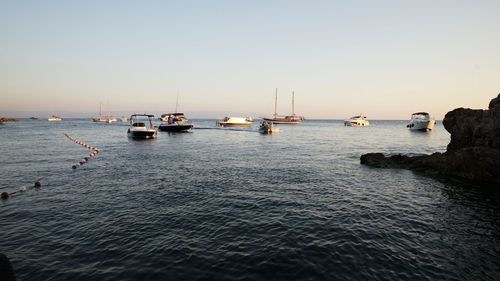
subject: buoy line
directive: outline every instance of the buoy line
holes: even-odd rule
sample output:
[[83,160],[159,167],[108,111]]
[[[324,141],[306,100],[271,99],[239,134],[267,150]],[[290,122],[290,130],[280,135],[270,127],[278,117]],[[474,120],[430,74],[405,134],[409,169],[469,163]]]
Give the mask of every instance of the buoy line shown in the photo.
[[[92,158],[98,155],[100,151],[100,150],[77,139],[73,137],[68,134],[64,133],[65,136],[72,141],[92,151],[89,155],[81,159],[78,163],[71,166],[72,169],[76,169],[86,163]],[[37,189],[41,187],[42,186],[40,182],[41,178],[35,181],[32,186],[25,187],[21,187],[19,190],[11,192],[1,192],[0,194],[0,198],[3,199],[7,199],[11,197],[11,196],[19,193],[23,193],[29,189],[35,188]]]
[[92,158],[98,155],[100,151],[100,150],[79,140],[75,138],[74,138],[68,134],[64,133],[65,136],[72,141],[92,151],[89,155],[81,159],[78,163],[71,166],[73,170],[81,166],[86,163]]
[[13,192],[3,192],[0,194],[0,198],[3,199],[7,199],[13,195],[17,194],[18,193],[22,193],[28,190],[28,189],[35,188],[37,189],[41,187],[41,182],[40,184],[41,179],[42,178],[38,179],[37,179],[32,186],[26,187],[22,187],[18,190]]

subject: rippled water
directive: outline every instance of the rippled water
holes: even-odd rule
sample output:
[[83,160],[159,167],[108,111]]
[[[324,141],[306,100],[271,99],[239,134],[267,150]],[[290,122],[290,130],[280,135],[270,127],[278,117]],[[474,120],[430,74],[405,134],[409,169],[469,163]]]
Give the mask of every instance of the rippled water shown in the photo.
[[[431,133],[416,133],[406,130],[404,121],[372,121],[372,127],[360,128],[344,127],[340,121],[308,121],[298,126],[283,126],[277,135],[260,135],[255,127],[248,129],[216,129],[213,120],[195,120],[196,129],[192,133],[174,134],[159,132],[158,139],[150,141],[134,141],[126,137],[127,126],[120,124],[98,124],[85,120],[66,120],[59,123],[23,120],[0,125],[0,191],[13,191],[32,184],[35,179],[42,178],[43,188],[33,189],[0,202],[0,250],[10,258],[19,280],[190,280],[194,279],[231,280],[324,280],[331,279],[354,280],[500,280],[500,195],[492,191],[443,179],[429,178],[405,170],[375,169],[358,164],[360,155],[369,152],[418,154],[444,151],[449,140],[448,134],[439,123]],[[64,132],[101,149],[101,153],[78,170],[71,167],[90,151],[64,138]]]

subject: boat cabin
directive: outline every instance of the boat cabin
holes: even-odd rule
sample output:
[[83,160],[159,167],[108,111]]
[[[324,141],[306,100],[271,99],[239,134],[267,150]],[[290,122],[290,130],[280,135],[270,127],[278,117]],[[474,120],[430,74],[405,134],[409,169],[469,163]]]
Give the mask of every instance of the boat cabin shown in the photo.
[[430,115],[426,112],[416,112],[411,115],[411,119],[429,119],[430,117]]

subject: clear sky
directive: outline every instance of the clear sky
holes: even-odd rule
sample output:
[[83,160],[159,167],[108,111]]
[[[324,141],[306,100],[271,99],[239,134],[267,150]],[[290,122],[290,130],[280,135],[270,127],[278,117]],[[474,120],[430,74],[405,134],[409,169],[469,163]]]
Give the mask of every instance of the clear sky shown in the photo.
[[69,113],[84,115],[97,113],[101,101],[106,111],[127,112],[168,112],[174,110],[176,97],[179,91],[182,111],[198,116],[214,117],[232,113],[259,116],[272,114],[274,110],[274,91],[278,87],[279,113],[290,114],[291,92],[296,91],[296,112],[310,118],[346,118],[362,112],[372,119],[407,119],[412,111],[427,111],[440,120],[448,110],[458,107],[486,108],[490,100],[500,92],[500,1],[401,0],[387,1],[215,1],[0,1],[0,115],[32,114],[32,112]]

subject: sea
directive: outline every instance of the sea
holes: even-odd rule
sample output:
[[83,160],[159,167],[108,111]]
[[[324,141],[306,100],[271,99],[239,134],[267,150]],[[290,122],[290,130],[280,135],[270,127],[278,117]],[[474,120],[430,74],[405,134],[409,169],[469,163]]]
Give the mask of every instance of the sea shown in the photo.
[[[214,120],[194,120],[195,130],[187,133],[159,133],[155,140],[136,140],[127,138],[127,123],[100,124],[87,119],[66,119],[60,122],[22,119],[17,122],[0,124],[0,192],[13,192],[23,190],[0,202],[0,251],[10,259],[18,280],[341,280],[500,280],[500,196],[498,188],[481,186],[448,178],[430,177],[403,169],[379,169],[360,165],[360,155],[371,152],[414,155],[445,151],[451,137],[439,121],[432,132],[411,132],[406,127],[406,121],[371,121],[370,127],[344,127],[342,120],[308,120],[298,125],[279,125],[280,132],[270,135],[259,134],[257,123],[249,128],[217,128]],[[92,151],[68,138],[65,134],[100,150],[98,154],[76,169],[71,168]],[[41,188],[31,188],[40,178]]]

